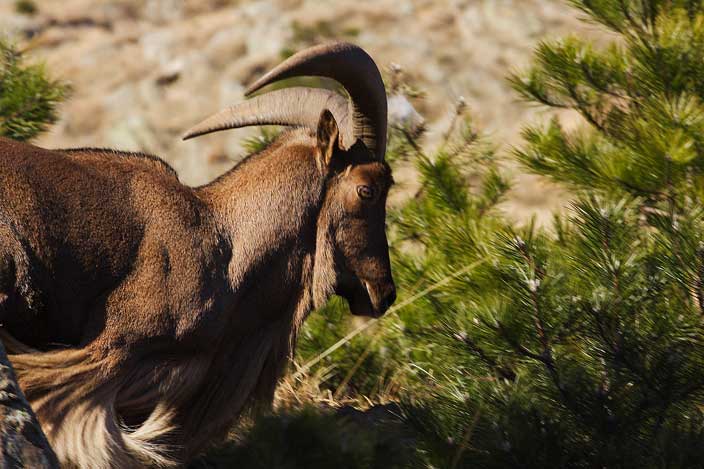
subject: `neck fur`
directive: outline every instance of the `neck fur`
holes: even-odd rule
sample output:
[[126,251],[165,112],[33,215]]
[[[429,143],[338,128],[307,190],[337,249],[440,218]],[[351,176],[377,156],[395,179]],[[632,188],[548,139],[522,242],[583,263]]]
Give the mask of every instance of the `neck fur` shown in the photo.
[[[293,352],[298,332],[305,318],[312,308],[323,304],[332,292],[333,275],[315,267],[331,265],[332,255],[330,239],[318,225],[325,194],[326,179],[317,168],[314,155],[315,141],[309,134],[299,130],[285,135],[265,151],[248,158],[219,179],[199,190],[219,220],[222,232],[232,246],[232,256],[228,269],[229,280],[236,299],[233,306],[231,326],[224,341],[227,345],[215,356],[208,376],[218,377],[219,382],[203,382],[201,398],[183,424],[194,431],[207,425],[216,433],[227,429],[237,414],[253,403],[271,401],[277,381]],[[207,442],[193,441],[193,449]]]
[[[313,153],[314,142],[309,134],[301,129],[286,134],[264,151],[247,158],[227,173],[210,184],[199,189],[204,199],[209,203],[222,231],[221,235],[229,241],[233,250],[228,272],[230,282],[234,291],[239,290],[253,272],[258,277],[262,270],[270,271],[272,262],[280,265],[284,259],[296,264],[296,260],[289,257],[312,254],[315,250],[317,220],[324,194],[325,179],[317,169]],[[287,276],[296,274],[287,270]]]

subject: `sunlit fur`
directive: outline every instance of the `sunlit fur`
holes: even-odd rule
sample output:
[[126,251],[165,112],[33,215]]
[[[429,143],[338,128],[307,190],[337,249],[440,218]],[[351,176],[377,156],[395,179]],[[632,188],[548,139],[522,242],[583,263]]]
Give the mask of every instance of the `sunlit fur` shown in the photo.
[[[300,129],[288,132],[263,152],[252,156],[209,185],[194,189],[181,185],[175,173],[163,161],[144,155],[95,150],[50,151],[0,138],[0,318],[4,325],[3,338],[20,382],[61,462],[68,467],[100,468],[179,465],[225,434],[244,409],[270,405],[277,381],[294,350],[299,329],[312,308],[324,304],[336,288],[340,266],[336,265],[336,230],[341,218],[340,203],[330,198],[345,174],[320,168],[321,149],[314,131]],[[382,219],[371,221],[370,233],[381,233],[383,252],[364,254],[379,261],[368,269],[392,287]],[[388,190],[390,175],[378,185]]]

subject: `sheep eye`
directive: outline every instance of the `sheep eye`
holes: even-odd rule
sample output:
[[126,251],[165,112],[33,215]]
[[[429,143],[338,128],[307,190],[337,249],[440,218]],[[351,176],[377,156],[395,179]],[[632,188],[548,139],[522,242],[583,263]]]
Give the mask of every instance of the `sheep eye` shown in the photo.
[[369,200],[373,198],[374,198],[374,191],[373,187],[366,185],[359,185],[357,188],[357,192],[360,198],[362,199]]

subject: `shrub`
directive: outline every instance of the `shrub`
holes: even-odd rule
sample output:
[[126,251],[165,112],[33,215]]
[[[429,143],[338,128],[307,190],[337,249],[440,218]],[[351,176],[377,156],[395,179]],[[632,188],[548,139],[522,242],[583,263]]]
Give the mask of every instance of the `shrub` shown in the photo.
[[21,53],[4,41],[0,40],[0,135],[18,140],[27,140],[32,138],[58,119],[57,106],[67,96],[68,88],[66,84],[49,78],[45,68],[39,64],[29,65],[25,64]]

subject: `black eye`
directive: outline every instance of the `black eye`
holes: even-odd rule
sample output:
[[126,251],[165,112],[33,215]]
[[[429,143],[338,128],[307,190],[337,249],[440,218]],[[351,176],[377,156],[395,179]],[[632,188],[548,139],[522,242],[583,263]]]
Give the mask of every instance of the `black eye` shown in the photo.
[[364,185],[361,185],[357,186],[357,192],[360,198],[367,200],[373,199],[375,194],[374,189],[372,186]]

